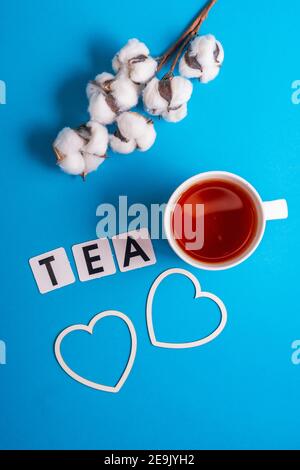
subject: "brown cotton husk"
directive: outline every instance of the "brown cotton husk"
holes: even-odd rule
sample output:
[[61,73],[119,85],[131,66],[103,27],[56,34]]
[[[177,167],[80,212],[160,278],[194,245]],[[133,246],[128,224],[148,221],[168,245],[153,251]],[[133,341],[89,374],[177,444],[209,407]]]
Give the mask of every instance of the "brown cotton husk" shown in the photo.
[[110,79],[112,80],[107,80],[103,83],[101,85],[95,80],[91,80],[90,83],[96,86],[102,91],[105,96],[105,99],[107,104],[115,114],[118,114],[120,110],[116,103],[116,102],[115,98],[111,95],[111,86],[114,81],[114,79]]
[[101,89],[102,88],[104,92],[109,93],[111,92],[111,87],[114,81],[114,79],[109,79],[111,80],[107,80],[101,85]]
[[115,114],[118,114],[120,110],[119,111],[119,107],[118,107],[115,99],[111,94],[107,94],[105,97],[106,102],[111,109]]
[[220,49],[217,43],[216,42],[216,47],[214,51],[214,58],[217,64],[218,62],[219,64],[219,62],[218,58],[220,53]]
[[54,146],[53,145],[53,150],[56,156],[57,161],[57,165],[58,164],[64,160],[65,156]]
[[129,141],[128,139],[124,137],[122,133],[120,131],[118,127],[114,133],[115,137],[119,138],[122,142],[128,143]]
[[166,77],[159,81],[158,88],[158,90],[160,94],[168,103],[168,105],[170,105],[172,98],[172,92],[171,83],[172,77]]
[[[159,92],[163,99],[164,98],[168,103],[168,111],[172,110],[176,110],[180,108],[182,106],[172,107],[170,106],[172,99],[173,95],[171,83],[173,77],[171,76],[167,76],[161,80],[160,81],[158,87]],[[152,119],[151,122],[153,123]]]
[[88,143],[91,137],[91,131],[89,127],[85,125],[82,125],[75,129],[75,131],[78,135],[80,137],[86,142],[84,143]]
[[138,56],[133,58],[129,60],[129,64],[134,64],[138,63],[143,62],[147,59],[147,56],[145,55],[140,55]]
[[185,60],[187,64],[190,68],[200,70],[201,72],[203,71],[202,66],[198,63],[197,58],[189,55],[189,51],[188,50],[185,54]]

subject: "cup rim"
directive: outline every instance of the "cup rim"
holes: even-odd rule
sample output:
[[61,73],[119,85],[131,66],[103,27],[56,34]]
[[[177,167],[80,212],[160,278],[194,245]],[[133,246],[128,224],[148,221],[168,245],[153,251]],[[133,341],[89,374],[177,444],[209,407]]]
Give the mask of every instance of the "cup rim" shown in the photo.
[[[252,255],[259,245],[263,237],[265,231],[266,223],[263,207],[263,202],[257,190],[246,180],[240,176],[230,172],[218,170],[211,170],[213,171],[202,172],[187,179],[177,187],[168,200],[164,215],[164,229],[166,237],[170,246],[173,250],[182,260],[191,265],[198,268],[211,271],[218,271],[232,268],[242,263]],[[172,208],[184,191],[195,183],[205,179],[210,179],[213,177],[226,177],[234,180],[246,186],[249,191],[257,200],[261,213],[261,223],[258,229],[256,241],[253,246],[240,257],[227,264],[211,264],[198,261],[187,254],[179,245],[174,238],[171,227],[171,216]]]

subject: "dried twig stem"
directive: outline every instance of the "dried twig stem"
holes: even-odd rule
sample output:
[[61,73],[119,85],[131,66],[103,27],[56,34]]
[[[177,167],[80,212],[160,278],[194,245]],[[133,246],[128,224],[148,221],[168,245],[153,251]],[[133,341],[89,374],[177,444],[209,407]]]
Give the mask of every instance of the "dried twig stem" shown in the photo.
[[183,42],[178,51],[173,61],[169,71],[168,74],[169,76],[173,75],[173,73],[177,64],[180,59],[181,56],[185,49],[188,45],[196,33],[194,32],[193,32],[189,34]]

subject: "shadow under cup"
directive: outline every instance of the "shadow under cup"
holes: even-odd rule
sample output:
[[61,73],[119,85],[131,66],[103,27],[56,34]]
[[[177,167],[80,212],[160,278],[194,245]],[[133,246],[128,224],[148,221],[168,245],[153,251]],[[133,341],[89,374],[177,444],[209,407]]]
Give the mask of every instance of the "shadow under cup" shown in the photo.
[[262,202],[260,197],[256,191],[248,182],[237,176],[224,172],[209,172],[192,178],[181,185],[172,196],[167,207],[165,223],[167,236],[170,244],[176,253],[189,264],[206,269],[218,270],[228,268],[238,264],[252,254],[262,238],[265,227],[265,221]]

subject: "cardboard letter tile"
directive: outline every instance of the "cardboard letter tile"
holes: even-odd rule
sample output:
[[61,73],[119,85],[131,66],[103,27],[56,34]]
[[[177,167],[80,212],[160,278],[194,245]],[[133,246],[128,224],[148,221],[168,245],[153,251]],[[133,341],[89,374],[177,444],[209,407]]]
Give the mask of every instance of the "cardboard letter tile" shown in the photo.
[[156,263],[156,259],[148,230],[145,228],[142,229],[118,235],[113,238],[114,247],[120,271],[123,272],[148,266]]
[[75,283],[75,278],[66,253],[64,248],[59,248],[29,259],[29,262],[39,290],[43,294],[70,284]]
[[82,282],[114,274],[116,270],[110,246],[108,239],[104,238],[75,245],[72,248],[79,277]]

